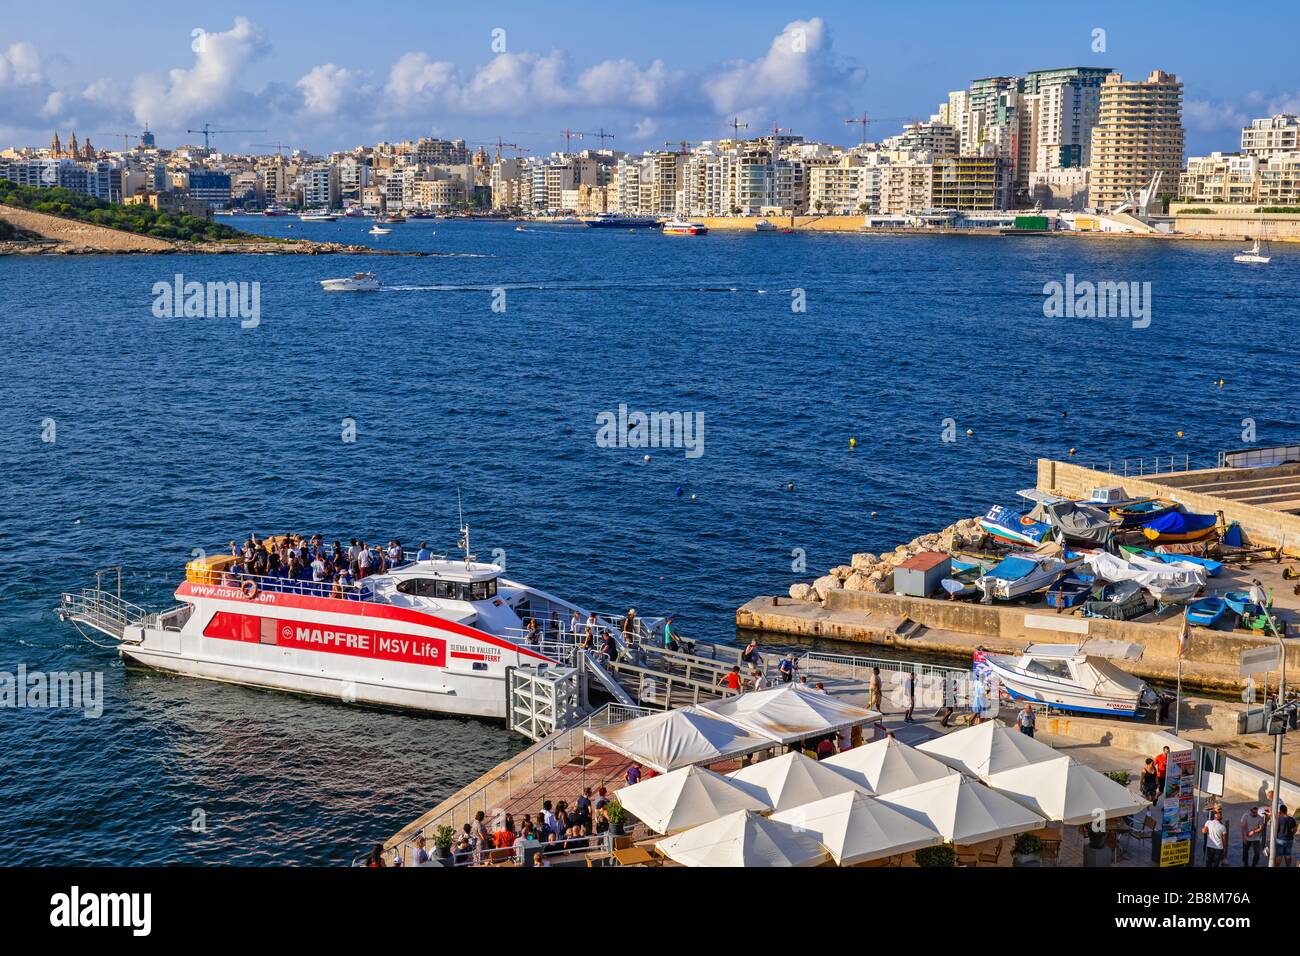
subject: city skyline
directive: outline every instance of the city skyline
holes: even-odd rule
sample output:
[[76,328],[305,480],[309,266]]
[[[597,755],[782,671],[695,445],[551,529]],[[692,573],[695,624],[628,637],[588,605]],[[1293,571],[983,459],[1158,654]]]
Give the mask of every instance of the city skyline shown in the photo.
[[[727,10],[693,10],[687,22],[665,10],[672,31],[630,11],[581,6],[562,15],[510,4],[481,14],[397,2],[384,7],[384,16],[349,22],[343,5],[323,1],[309,22],[298,12],[275,9],[214,17],[209,8],[151,5],[151,16],[125,30],[99,9],[86,6],[72,31],[66,25],[14,17],[0,45],[0,146],[41,145],[54,130],[75,130],[109,149],[148,124],[163,146],[202,141],[189,131],[210,122],[215,129],[259,131],[217,134],[214,148],[261,153],[253,144],[277,142],[320,154],[374,141],[439,136],[483,143],[501,137],[540,155],[565,147],[564,129],[615,131],[609,147],[635,151],[662,147],[666,141],[715,139],[730,134],[733,117],[748,125],[741,134],[754,137],[776,124],[812,139],[852,144],[863,132],[843,120],[868,112],[871,141],[896,134],[907,119],[927,120],[948,94],[978,78],[1065,66],[1102,66],[1135,76],[1156,68],[1174,73],[1187,85],[1183,111],[1189,155],[1236,150],[1239,129],[1253,117],[1300,110],[1300,85],[1288,71],[1283,28],[1234,44],[1234,26],[1216,27],[1216,51],[1203,41],[1193,15],[1157,27],[1143,14],[1107,4],[1083,13],[1013,14],[1037,30],[1008,30],[971,17],[968,8],[931,7],[925,17],[825,3],[801,13],[777,4],[750,5],[743,20]],[[590,137],[573,139],[574,149],[599,145]],[[1279,6],[1275,23],[1300,16]]]

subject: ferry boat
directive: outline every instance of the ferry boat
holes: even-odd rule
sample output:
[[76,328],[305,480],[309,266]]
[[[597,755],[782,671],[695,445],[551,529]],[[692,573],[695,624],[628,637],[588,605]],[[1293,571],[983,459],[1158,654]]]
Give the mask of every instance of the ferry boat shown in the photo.
[[379,279],[371,272],[358,272],[349,277],[319,280],[323,290],[328,292],[337,291],[377,291],[382,287]]
[[298,218],[303,222],[336,222],[338,215],[327,211],[314,211],[300,214]]
[[290,215],[290,211],[287,207],[280,204],[275,204],[266,207],[263,211],[263,215],[268,217],[277,216],[286,216]]
[[[348,586],[240,573],[231,554],[187,563],[185,580],[175,589],[176,607],[151,613],[100,587],[62,595],[59,618],[93,628],[117,641],[116,650],[130,663],[191,677],[339,699],[348,702],[488,718],[506,717],[508,670],[558,665],[556,637],[575,612],[586,622],[588,611],[576,604],[505,577],[500,566],[476,561],[468,548],[468,526],[462,526],[463,559],[431,558],[407,562]],[[526,620],[536,620],[539,639],[530,643]]]
[[706,235],[709,229],[701,223],[696,223],[674,217],[663,224],[662,231],[665,235]]
[[632,216],[613,213],[606,213],[585,221],[585,226],[593,228],[621,228],[626,229],[649,228],[658,228],[660,224],[658,220],[653,217]]

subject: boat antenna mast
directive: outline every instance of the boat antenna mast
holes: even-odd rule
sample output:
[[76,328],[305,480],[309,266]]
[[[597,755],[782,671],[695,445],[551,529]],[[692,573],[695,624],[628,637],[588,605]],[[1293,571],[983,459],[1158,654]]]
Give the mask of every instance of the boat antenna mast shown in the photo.
[[470,528],[464,521],[460,489],[457,485],[457,494],[460,538],[457,545],[464,550],[465,556],[465,560],[467,567],[472,563],[474,556],[470,550]]

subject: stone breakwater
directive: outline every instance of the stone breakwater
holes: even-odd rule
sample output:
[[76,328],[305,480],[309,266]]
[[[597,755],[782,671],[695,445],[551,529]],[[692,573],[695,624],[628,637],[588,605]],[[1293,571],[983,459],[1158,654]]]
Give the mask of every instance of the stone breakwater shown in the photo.
[[297,240],[287,241],[235,240],[215,242],[181,242],[136,234],[80,221],[0,204],[0,218],[9,222],[27,238],[0,243],[0,255],[72,255],[173,254],[291,254],[307,255],[340,254],[420,255],[387,250],[375,250],[363,245]]
[[866,552],[853,554],[849,564],[834,567],[811,583],[796,583],[789,588],[789,596],[796,601],[824,603],[829,592],[839,590],[873,593],[891,593],[893,589],[893,573],[898,566],[923,551],[936,551],[949,552],[955,549],[973,548],[979,546],[984,535],[978,525],[978,518],[962,519],[938,532],[919,536],[889,552],[876,553]]

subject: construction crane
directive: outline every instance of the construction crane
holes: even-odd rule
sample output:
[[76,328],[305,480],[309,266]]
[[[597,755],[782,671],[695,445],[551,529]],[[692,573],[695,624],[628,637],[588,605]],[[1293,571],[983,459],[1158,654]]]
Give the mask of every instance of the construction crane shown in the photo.
[[603,149],[605,140],[614,138],[615,133],[606,131],[603,127],[596,131],[580,131],[568,129],[561,131],[565,138],[566,142],[565,153],[570,152],[571,140],[575,138],[582,140],[587,136],[591,136],[600,140],[602,150]]
[[250,145],[259,148],[275,148],[278,162],[282,160],[282,149],[288,148],[292,150],[302,148],[278,142],[273,144],[269,143],[255,143]]
[[867,144],[867,125],[872,124],[895,122],[906,123],[913,120],[918,124],[921,122],[913,117],[870,117],[865,110],[861,116],[844,120],[845,125],[860,125],[862,129],[862,145]]
[[588,134],[596,136],[599,140],[601,149],[604,149],[606,139],[611,139],[615,138],[615,133],[606,131],[602,126],[595,134]]
[[739,139],[739,130],[743,128],[747,129],[749,124],[740,122],[737,115],[728,125],[733,128],[733,139]]
[[201,133],[204,138],[204,147],[205,151],[210,151],[209,139],[211,134],[228,134],[255,133],[268,132],[264,129],[252,129],[235,130],[213,129],[208,123],[204,123],[201,129],[187,129],[185,133]]
[[518,152],[520,159],[527,151],[528,147],[518,144],[510,142],[505,142],[501,137],[494,141],[468,141],[475,145],[488,146],[495,146],[495,161],[500,161],[503,148],[507,148]]
[[112,132],[100,133],[96,134],[97,137],[106,136],[122,136],[124,141],[123,152],[128,152],[130,148],[129,144],[130,138],[136,134],[127,132],[116,131]]
[[676,146],[680,147],[677,151],[679,155],[684,156],[688,155],[688,146],[698,145],[698,141],[679,140],[677,141],[665,141],[664,146]]
[[784,133],[792,132],[792,128],[782,128],[775,122],[769,132],[774,139]]

